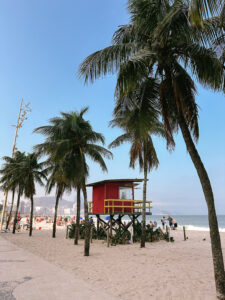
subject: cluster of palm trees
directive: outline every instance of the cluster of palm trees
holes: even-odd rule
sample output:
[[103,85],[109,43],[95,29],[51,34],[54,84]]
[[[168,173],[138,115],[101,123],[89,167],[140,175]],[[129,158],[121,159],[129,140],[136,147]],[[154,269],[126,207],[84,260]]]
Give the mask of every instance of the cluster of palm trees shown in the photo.
[[30,223],[29,236],[32,236],[33,208],[33,197],[35,194],[35,182],[39,183],[39,185],[43,185],[43,180],[47,180],[47,169],[43,169],[44,163],[38,161],[38,153],[25,154],[24,152],[16,151],[13,157],[2,157],[5,162],[0,172],[2,176],[0,180],[1,188],[6,191],[12,191],[12,200],[11,207],[9,215],[6,226],[6,229],[8,229],[10,218],[11,220],[15,194],[17,191],[17,199],[16,208],[13,225],[13,234],[15,234],[18,214],[20,203],[20,199],[22,195],[30,199],[31,203],[30,216]]
[[[216,91],[225,91],[225,6],[223,1],[213,0],[153,0],[128,0],[128,10],[131,16],[129,24],[121,26],[114,34],[111,45],[88,56],[82,63],[79,70],[80,75],[86,82],[92,82],[106,74],[118,73],[115,91],[116,105],[114,112],[115,120],[111,123],[125,129],[125,134],[114,141],[111,146],[116,146],[125,141],[131,141],[131,166],[134,166],[134,162],[138,157],[141,169],[142,167],[145,173],[152,167],[156,167],[158,163],[156,154],[153,149],[150,134],[155,132],[155,125],[154,116],[159,114],[165,131],[161,132],[161,124],[157,124],[156,133],[165,136],[168,148],[173,149],[175,145],[174,136],[180,128],[189,154],[198,174],[208,208],[209,223],[215,279],[218,298],[225,299],[225,272],[219,232],[213,193],[209,178],[195,145],[199,137],[198,116],[198,108],[195,97],[197,91],[195,81]],[[150,157],[152,162],[147,162]],[[147,179],[145,174],[145,185]]]
[[[3,157],[5,163],[0,171],[1,177],[0,181],[2,189],[6,191],[12,191],[12,202],[9,217],[6,226],[7,229],[11,218],[15,193],[18,195],[14,220],[13,233],[15,233],[20,200],[22,195],[30,199],[31,203],[30,216],[30,226],[29,235],[32,236],[33,204],[33,197],[35,194],[35,182],[42,186],[46,180],[46,190],[49,194],[55,186],[56,196],[55,211],[52,236],[56,237],[56,229],[57,211],[59,200],[65,191],[70,191],[75,188],[77,192],[77,211],[75,244],[78,244],[78,239],[80,215],[80,191],[82,190],[84,198],[85,228],[85,244],[84,255],[89,256],[90,240],[90,226],[88,216],[88,207],[86,187],[86,180],[89,173],[89,169],[86,161],[87,157],[99,164],[103,171],[108,171],[103,157],[112,158],[111,152],[98,143],[104,144],[104,135],[94,131],[90,123],[85,120],[83,116],[87,110],[87,107],[79,112],[61,113],[61,117],[52,118],[49,125],[36,128],[34,132],[43,134],[46,138],[43,143],[35,146],[33,154],[27,154],[17,151],[13,157]],[[38,159],[44,155],[45,160],[41,162]]]

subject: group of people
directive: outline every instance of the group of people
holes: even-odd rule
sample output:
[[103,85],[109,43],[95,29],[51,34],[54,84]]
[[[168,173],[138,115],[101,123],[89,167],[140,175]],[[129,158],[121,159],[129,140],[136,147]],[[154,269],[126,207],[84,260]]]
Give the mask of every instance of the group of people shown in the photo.
[[163,217],[161,220],[162,225],[163,229],[165,229],[166,221],[168,220],[169,221],[169,225],[172,230],[175,230],[178,226],[177,221],[173,218],[169,216],[168,216],[167,220],[164,216]]
[[150,228],[157,228],[157,222],[155,221],[152,222],[151,220],[149,224],[150,226]]

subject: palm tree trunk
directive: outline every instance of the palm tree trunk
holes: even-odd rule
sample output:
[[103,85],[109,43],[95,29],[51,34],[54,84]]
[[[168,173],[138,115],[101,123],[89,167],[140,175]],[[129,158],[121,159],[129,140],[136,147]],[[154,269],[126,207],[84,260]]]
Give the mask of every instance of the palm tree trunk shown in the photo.
[[214,202],[214,198],[212,189],[210,181],[206,170],[203,164],[196,148],[193,141],[186,122],[180,113],[179,120],[179,124],[187,149],[190,155],[199,177],[202,187],[207,205],[208,209],[208,216],[210,232],[211,244],[212,253],[214,269],[214,273],[216,285],[217,295],[218,299],[225,299],[225,274],[223,256],[222,252],[220,236],[218,227],[218,223],[216,213]]
[[15,189],[13,189],[12,194],[12,201],[9,215],[6,225],[6,231],[8,229],[10,221],[12,215],[12,211],[13,209],[14,203]]
[[54,215],[53,230],[52,237],[55,238],[56,236],[56,227],[57,215],[58,205],[60,197],[60,193],[58,192],[56,196],[55,211]]
[[85,235],[84,252],[84,256],[89,256],[90,242],[90,225],[88,217],[88,207],[87,196],[86,187],[84,183],[83,189],[84,201],[84,205],[85,221]]
[[147,164],[146,153],[145,144],[144,146],[144,175],[143,192],[143,201],[142,218],[142,226],[141,243],[141,248],[145,247],[145,243],[146,227],[146,199],[147,181]]
[[32,194],[30,198],[31,202],[30,217],[30,223],[29,236],[32,236],[32,232],[33,220],[33,196]]
[[77,187],[77,211],[76,220],[75,235],[74,244],[77,245],[78,245],[79,232],[80,218],[80,187]]
[[14,219],[13,228],[13,232],[11,233],[15,234],[16,226],[17,222],[17,218],[20,202],[20,191],[18,191],[18,195],[17,202],[16,210]]

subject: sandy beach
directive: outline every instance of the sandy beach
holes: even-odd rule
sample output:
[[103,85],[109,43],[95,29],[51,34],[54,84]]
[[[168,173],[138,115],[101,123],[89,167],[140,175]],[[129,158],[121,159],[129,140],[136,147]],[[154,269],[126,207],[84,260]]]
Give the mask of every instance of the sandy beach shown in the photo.
[[[10,233],[1,234],[2,237],[22,248],[32,253],[50,263],[59,267],[65,271],[99,289],[111,295],[123,300],[134,299],[160,299],[164,298],[169,299],[216,299],[216,293],[213,275],[213,270],[209,232],[197,231],[187,231],[188,241],[183,241],[183,231],[173,231],[172,234],[175,240],[174,244],[163,241],[152,243],[147,243],[145,249],[141,249],[139,244],[127,245],[118,245],[107,248],[105,242],[94,240],[91,246],[91,257],[83,257],[83,241],[80,241],[78,246],[73,246],[73,240],[65,239],[65,231],[58,229],[56,239],[51,238],[51,231],[41,231],[34,230],[33,237],[29,237],[26,231],[13,235]],[[225,233],[221,233],[221,237],[224,256],[225,256]]]

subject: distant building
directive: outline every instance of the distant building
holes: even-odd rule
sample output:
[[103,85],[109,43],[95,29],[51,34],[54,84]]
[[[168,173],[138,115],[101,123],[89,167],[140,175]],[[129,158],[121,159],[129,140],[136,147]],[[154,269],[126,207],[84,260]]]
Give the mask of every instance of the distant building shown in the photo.
[[[47,197],[35,197],[34,200],[34,214],[37,215],[44,215],[53,216],[55,211],[55,201],[56,201],[55,197],[49,196]],[[58,207],[58,215],[60,216],[74,215],[75,213],[74,204],[73,202],[62,199],[60,199]]]

